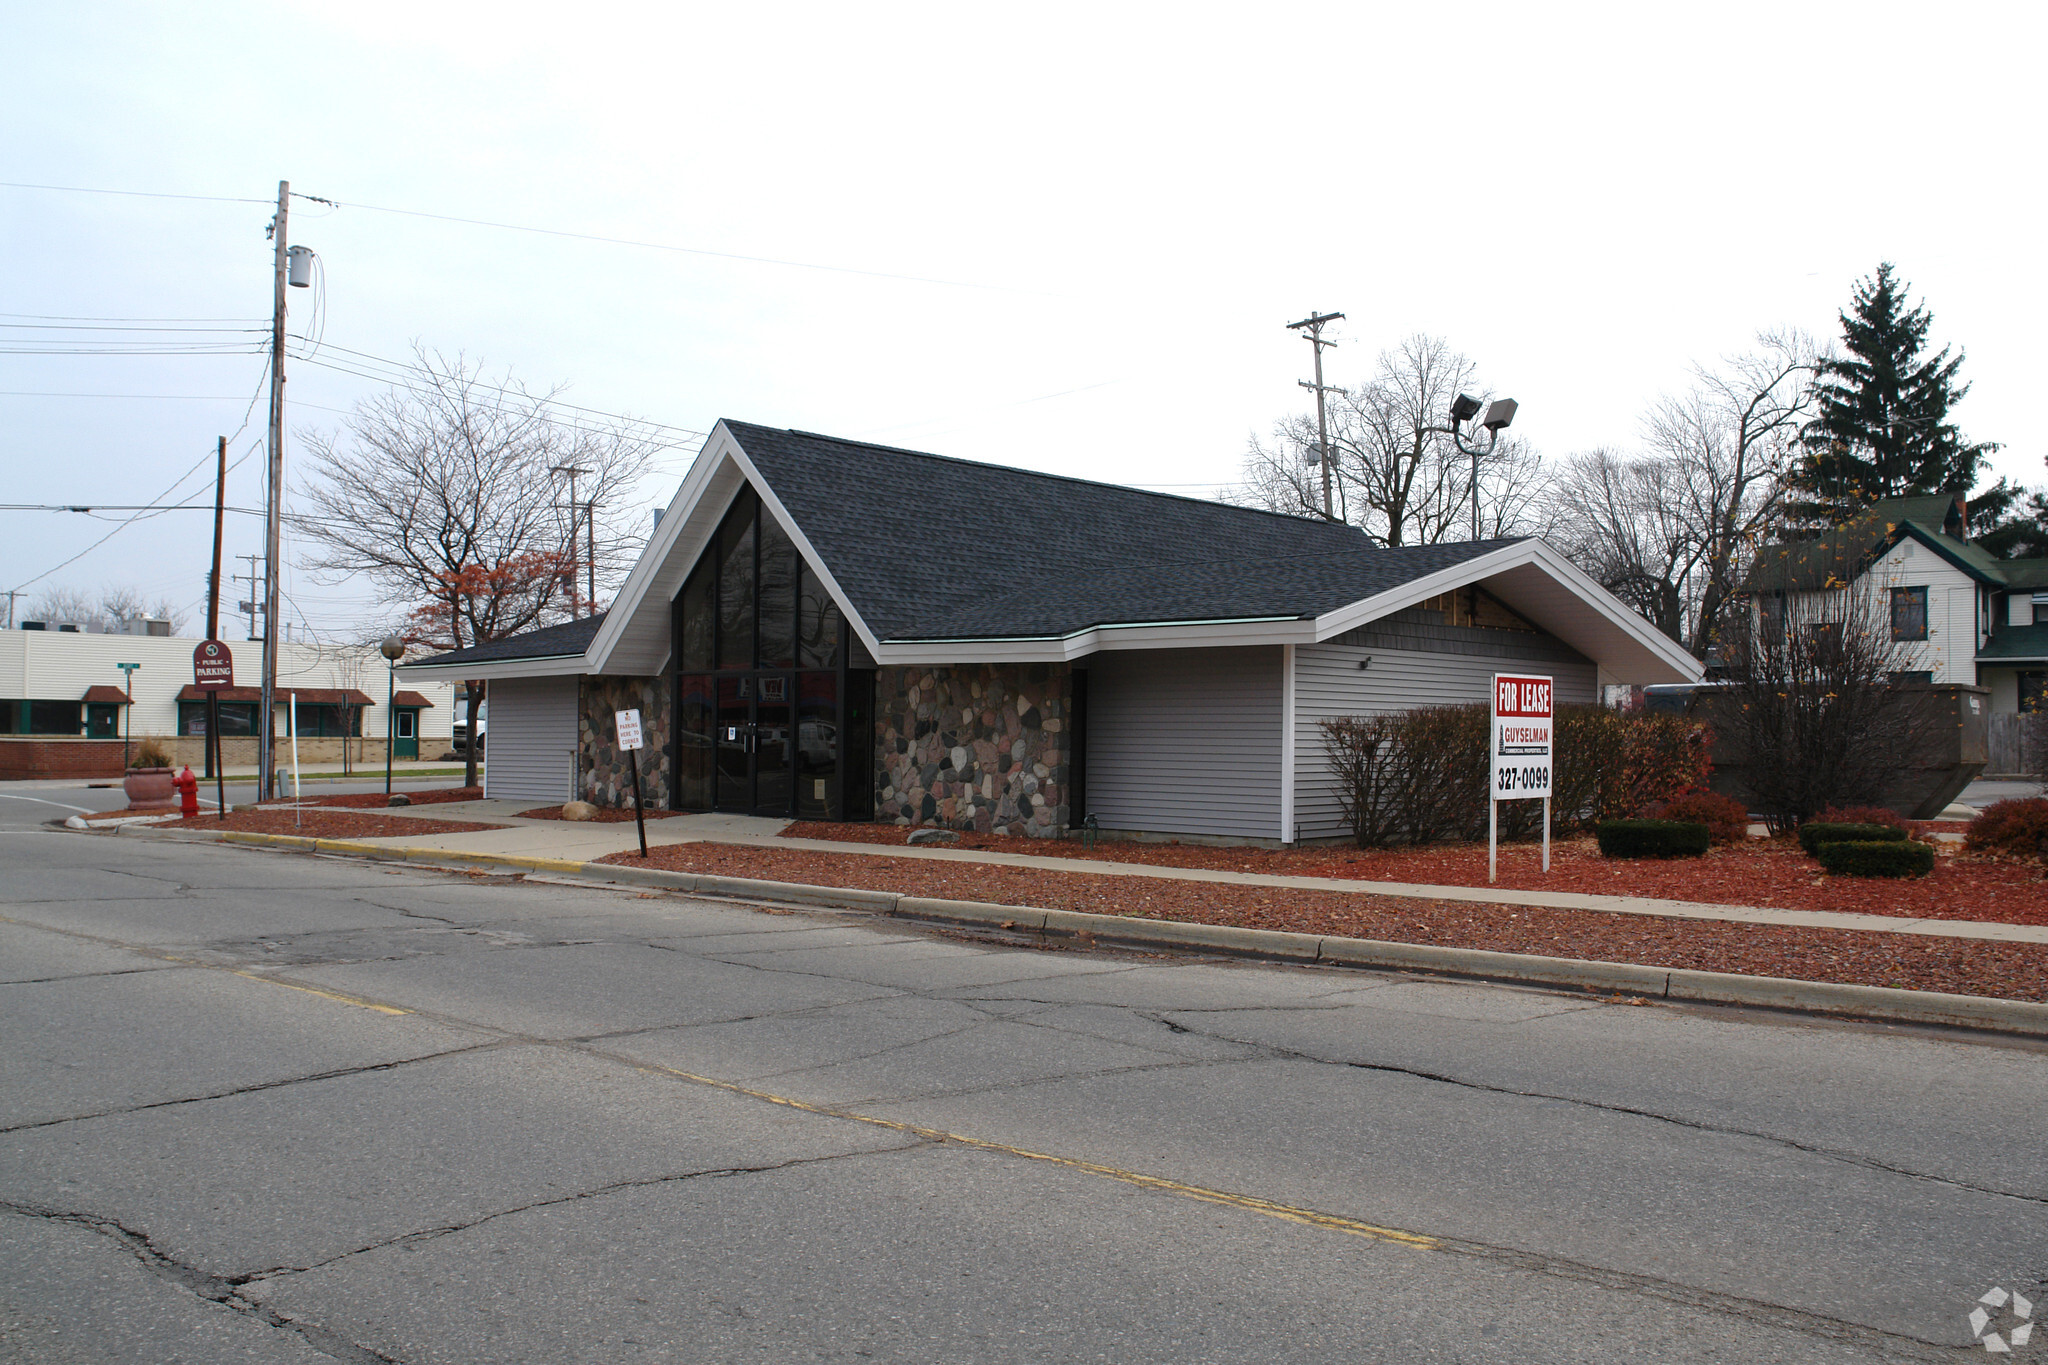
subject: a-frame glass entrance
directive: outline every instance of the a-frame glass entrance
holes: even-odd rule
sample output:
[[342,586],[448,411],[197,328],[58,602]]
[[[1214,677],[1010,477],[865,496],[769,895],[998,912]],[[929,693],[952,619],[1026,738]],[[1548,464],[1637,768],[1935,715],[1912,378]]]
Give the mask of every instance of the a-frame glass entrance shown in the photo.
[[871,792],[866,791],[872,723],[867,702],[873,674],[847,671],[846,632],[830,595],[780,526],[749,488],[738,495],[674,602],[674,656],[677,661],[674,807],[813,819],[861,818],[870,812]]

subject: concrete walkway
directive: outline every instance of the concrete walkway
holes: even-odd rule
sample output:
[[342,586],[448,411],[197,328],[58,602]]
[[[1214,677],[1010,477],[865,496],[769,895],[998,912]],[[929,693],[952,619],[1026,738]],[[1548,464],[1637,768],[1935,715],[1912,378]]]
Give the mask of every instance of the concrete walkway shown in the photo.
[[[648,846],[700,843],[1017,867],[1084,875],[1135,877],[1255,887],[1341,892],[1433,900],[1592,910],[1662,917],[2027,943],[2048,943],[2048,926],[1712,904],[1639,897],[1279,875],[987,851],[781,838],[786,820],[721,814],[684,814],[646,821]],[[634,824],[520,819],[517,813],[533,803],[491,800],[405,807],[376,812],[407,817],[504,823],[508,828],[467,833],[392,837],[359,841],[373,845],[585,862],[639,848]]]

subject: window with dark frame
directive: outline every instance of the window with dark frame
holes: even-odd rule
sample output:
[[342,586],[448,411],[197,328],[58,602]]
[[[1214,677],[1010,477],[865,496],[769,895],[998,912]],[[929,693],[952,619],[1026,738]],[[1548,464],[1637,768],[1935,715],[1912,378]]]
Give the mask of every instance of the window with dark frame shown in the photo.
[[1929,589],[1921,587],[1896,587],[1891,589],[1891,634],[1894,641],[1925,641],[1928,637],[1927,603]]
[[845,653],[846,634],[835,603],[791,539],[750,488],[740,491],[673,601],[673,654],[676,670],[673,804],[680,809],[710,810],[719,804],[719,697],[728,693],[792,707],[788,773],[789,813],[800,818],[839,819],[865,812],[855,785],[865,780],[858,750],[870,724],[860,685],[849,689]]

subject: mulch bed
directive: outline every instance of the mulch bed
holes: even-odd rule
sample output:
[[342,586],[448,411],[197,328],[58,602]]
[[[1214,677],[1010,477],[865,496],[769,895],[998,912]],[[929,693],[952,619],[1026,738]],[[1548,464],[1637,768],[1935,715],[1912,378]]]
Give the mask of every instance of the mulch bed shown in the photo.
[[644,863],[637,853],[613,854],[600,862],[1035,907],[1573,958],[2040,1001],[2048,999],[2048,945],[1994,943],[1906,935],[1668,919],[1618,913],[1425,900],[1368,894],[1235,886],[861,855],[695,843],[655,847]]
[[[381,792],[320,796],[306,796],[303,804],[335,809],[388,809],[389,798]],[[404,792],[412,805],[420,805],[479,800],[483,795],[482,787],[460,787]]]
[[[1963,853],[1953,843],[1938,846],[1935,870],[1923,879],[1831,878],[1788,837],[1714,849],[1701,859],[1625,860],[1604,859],[1590,838],[1555,842],[1551,873],[1542,873],[1536,844],[1502,845],[1497,887],[1632,896],[1719,904],[2048,925],[2048,886],[2037,863]],[[1434,885],[1486,887],[1486,848],[1482,845],[1438,845],[1417,849],[1364,850],[1339,846],[1287,850],[1166,843],[1101,842],[1090,852],[1080,842],[963,834],[959,842],[944,847],[1179,867]],[[901,845],[911,831],[903,826],[798,822],[781,832],[784,837]]]
[[[584,823],[609,823],[632,822],[635,817],[632,808],[599,807]],[[517,812],[520,818],[564,820],[561,804]],[[670,817],[677,813],[669,810],[648,808],[643,812],[646,819],[652,820]]]
[[331,839],[355,839],[473,832],[509,828],[499,824],[417,818],[332,809],[310,808],[299,810],[239,810],[222,819],[210,813],[151,826],[155,829],[225,830],[272,834],[292,834]]

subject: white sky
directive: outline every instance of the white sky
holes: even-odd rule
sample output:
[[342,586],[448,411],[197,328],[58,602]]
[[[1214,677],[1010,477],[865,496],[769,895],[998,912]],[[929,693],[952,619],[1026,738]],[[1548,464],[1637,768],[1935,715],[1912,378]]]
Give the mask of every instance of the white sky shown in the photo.
[[[835,6],[55,5],[0,2],[0,180],[267,200],[279,181],[346,206],[295,205],[290,234],[324,261],[329,345],[400,359],[412,343],[467,353],[581,404],[701,430],[725,416],[1191,493],[1236,477],[1247,438],[1300,404],[1308,347],[1283,325],[1316,309],[1345,311],[1328,379],[1354,383],[1378,350],[1417,330],[1443,334],[1522,407],[1515,430],[1548,455],[1635,442],[1645,407],[1763,327],[1797,326],[1831,337],[1854,280],[1890,258],[1935,312],[1935,340],[1967,347],[1965,432],[2008,444],[1996,467],[2030,485],[2044,481],[2035,392],[2048,364],[2040,249],[2043,8],[2017,5],[1404,6]],[[0,448],[7,502],[146,502],[238,428],[261,357],[0,355]],[[0,189],[0,313],[100,317],[268,319],[267,206]],[[36,586],[135,583],[202,610],[210,517],[181,511],[138,524]],[[0,591],[36,577],[110,528],[79,515],[0,511]],[[381,206],[957,283],[930,283],[578,241],[379,213]],[[286,589],[317,630],[342,636],[382,631],[359,591],[287,571]],[[373,385],[304,363],[289,367],[292,431],[329,425]],[[230,504],[260,505],[259,455],[231,477]],[[229,554],[260,549],[258,518],[230,517]],[[46,393],[204,395],[169,399],[46,397]],[[662,502],[695,445],[669,455]],[[308,321],[311,291],[293,291],[294,329]],[[234,454],[262,435],[260,403]]]

